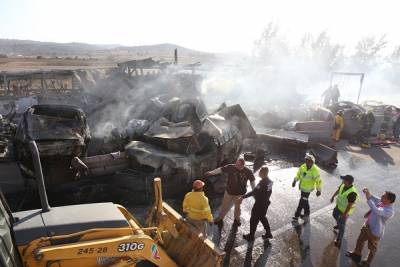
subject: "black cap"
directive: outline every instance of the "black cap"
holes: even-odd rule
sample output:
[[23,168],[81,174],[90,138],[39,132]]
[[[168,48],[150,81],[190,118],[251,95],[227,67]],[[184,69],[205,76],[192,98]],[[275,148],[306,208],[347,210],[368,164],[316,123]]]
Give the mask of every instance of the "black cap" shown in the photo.
[[354,177],[350,175],[346,175],[344,176],[340,176],[341,179],[349,182],[352,183],[354,182]]

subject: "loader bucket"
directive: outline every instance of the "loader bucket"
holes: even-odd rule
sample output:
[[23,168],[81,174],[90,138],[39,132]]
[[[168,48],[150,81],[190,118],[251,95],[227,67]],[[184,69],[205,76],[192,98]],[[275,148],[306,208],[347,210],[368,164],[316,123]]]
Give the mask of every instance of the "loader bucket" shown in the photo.
[[166,203],[162,201],[161,180],[160,178],[155,178],[154,182],[155,202],[151,212],[147,220],[148,227],[157,227],[162,233],[162,247],[173,260],[180,266],[206,267],[215,266],[222,266],[222,264],[225,253],[216,246],[212,241],[205,238],[187,223],[182,216]]
[[322,144],[315,144],[317,145],[313,145],[310,151],[315,157],[318,164],[329,167],[336,167],[338,163],[337,154],[337,150],[334,149]]

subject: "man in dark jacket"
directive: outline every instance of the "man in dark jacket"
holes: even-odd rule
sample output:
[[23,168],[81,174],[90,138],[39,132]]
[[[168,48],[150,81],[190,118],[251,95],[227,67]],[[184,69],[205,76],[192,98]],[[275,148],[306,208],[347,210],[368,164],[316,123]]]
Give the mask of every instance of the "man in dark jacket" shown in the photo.
[[211,171],[205,172],[205,177],[226,173],[228,176],[227,186],[224,195],[219,211],[218,217],[214,220],[214,224],[217,225],[220,230],[223,228],[223,220],[228,211],[230,210],[233,203],[234,207],[234,226],[240,226],[241,224],[240,220],[241,208],[241,198],[246,192],[247,181],[250,181],[251,188],[254,189],[255,185],[254,181],[255,179],[253,173],[250,169],[245,166],[245,162],[243,158],[239,158],[235,164],[229,164]]
[[272,236],[268,220],[266,216],[267,210],[269,206],[270,202],[270,198],[272,191],[272,186],[273,182],[268,178],[268,167],[262,167],[259,172],[259,176],[261,177],[261,180],[253,190],[242,197],[243,199],[252,196],[256,199],[251,212],[250,225],[250,233],[242,236],[249,242],[254,240],[255,236],[256,229],[259,222],[261,222],[266,232],[263,238],[267,240],[272,237]]

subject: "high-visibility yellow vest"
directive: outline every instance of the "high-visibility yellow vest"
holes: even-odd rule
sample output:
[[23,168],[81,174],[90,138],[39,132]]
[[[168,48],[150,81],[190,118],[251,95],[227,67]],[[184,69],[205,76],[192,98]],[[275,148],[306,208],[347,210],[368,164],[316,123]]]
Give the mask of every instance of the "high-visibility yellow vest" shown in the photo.
[[208,199],[205,195],[203,191],[199,191],[201,192],[190,192],[186,194],[183,203],[183,211],[186,213],[189,218],[196,220],[208,220],[209,222],[213,221],[213,218],[209,204]]
[[299,169],[295,178],[296,180],[300,182],[299,186],[301,191],[306,192],[312,192],[315,188],[319,191],[321,191],[322,183],[321,179],[320,178],[320,174],[318,168],[317,168],[314,163],[313,166],[309,169],[308,170],[306,164],[302,164],[299,168]]
[[[354,187],[356,186],[351,186],[350,188],[345,191],[344,192],[345,185],[343,184],[339,187],[339,191],[336,202],[338,208],[340,212],[344,213],[348,205],[348,195],[353,192],[357,194],[357,195],[356,202],[358,198],[358,193],[356,188]],[[355,203],[354,203],[348,212],[348,215],[351,215],[354,209],[355,205]]]
[[344,127],[344,119],[343,117],[339,115],[335,115],[335,125],[336,125],[338,126],[334,128],[336,129],[343,129]]

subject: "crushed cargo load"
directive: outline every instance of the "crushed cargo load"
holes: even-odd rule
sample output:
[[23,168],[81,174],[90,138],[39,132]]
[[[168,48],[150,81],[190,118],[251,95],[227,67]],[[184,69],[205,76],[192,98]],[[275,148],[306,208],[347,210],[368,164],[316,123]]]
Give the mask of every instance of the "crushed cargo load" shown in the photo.
[[[167,196],[180,193],[190,187],[193,180],[200,177],[207,171],[225,164],[234,162],[240,154],[244,138],[251,138],[257,136],[247,117],[239,105],[228,106],[224,105],[214,113],[206,116],[201,119],[195,115],[195,124],[189,121],[173,122],[164,117],[154,121],[142,135],[136,135],[136,140],[130,141],[125,147],[123,152],[88,157],[79,159],[86,166],[82,168],[82,164],[75,164],[75,172],[87,168],[88,176],[105,175],[128,169],[141,172],[138,176],[145,177],[156,175],[164,178],[165,192]],[[209,186],[215,191],[220,191],[220,186],[217,181],[212,181]],[[183,118],[193,118],[182,113]],[[168,113],[173,117],[175,113]],[[190,112],[195,109],[186,109]],[[138,133],[134,129],[129,129]]]

